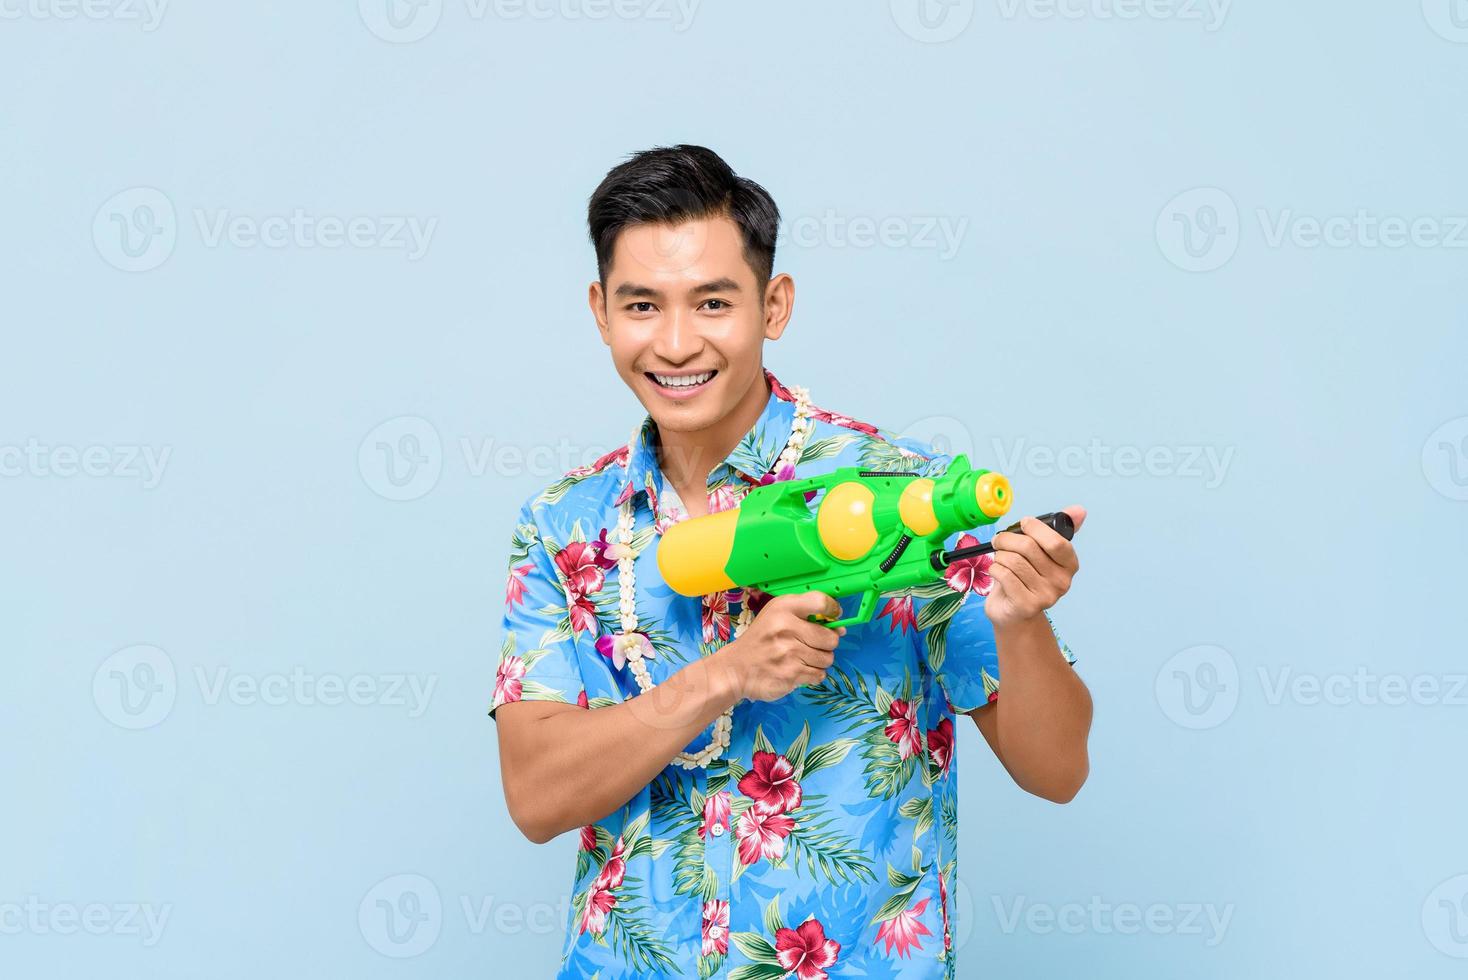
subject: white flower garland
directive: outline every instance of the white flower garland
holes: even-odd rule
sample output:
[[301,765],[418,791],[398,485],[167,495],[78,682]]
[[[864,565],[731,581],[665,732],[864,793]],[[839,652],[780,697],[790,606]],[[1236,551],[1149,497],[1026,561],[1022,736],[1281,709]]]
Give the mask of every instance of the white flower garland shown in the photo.
[[[619,605],[622,633],[613,639],[614,650],[623,655],[641,692],[646,693],[655,686],[643,661],[644,656],[653,654],[650,642],[637,632],[638,622],[635,604],[635,556],[631,547],[634,535],[635,510],[631,495],[620,507],[617,526],[619,585]],[[775,474],[786,466],[794,468],[799,461],[806,441],[812,428],[808,391],[801,387],[792,387],[795,409],[790,438],[775,464]],[[672,762],[685,769],[703,768],[721,756],[730,741],[733,709],[731,705],[715,720],[713,735],[708,745],[696,753],[680,751]],[[733,639],[738,639],[753,618],[746,596],[736,622]],[[634,433],[622,463],[624,470],[628,467],[642,429],[640,425]]]

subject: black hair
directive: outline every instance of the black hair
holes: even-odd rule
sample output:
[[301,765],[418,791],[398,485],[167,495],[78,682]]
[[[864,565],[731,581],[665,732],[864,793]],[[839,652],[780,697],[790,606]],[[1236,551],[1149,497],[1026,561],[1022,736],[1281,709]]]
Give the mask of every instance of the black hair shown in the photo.
[[703,146],[683,144],[640,151],[608,172],[588,202],[588,229],[596,254],[599,277],[604,286],[619,232],[631,225],[647,223],[667,224],[722,215],[732,218],[742,233],[744,255],[761,289],[771,278],[780,211],[767,191],[754,181],[738,176],[718,154]]

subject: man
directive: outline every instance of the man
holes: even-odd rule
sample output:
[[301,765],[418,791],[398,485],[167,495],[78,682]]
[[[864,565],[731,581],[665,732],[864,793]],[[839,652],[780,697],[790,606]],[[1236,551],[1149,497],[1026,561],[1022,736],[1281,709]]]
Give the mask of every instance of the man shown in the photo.
[[772,275],[778,212],[768,194],[702,146],[678,146],[639,153],[610,172],[589,201],[589,223],[600,275],[589,287],[590,308],[618,373],[648,411],[627,446],[571,473],[524,504],[513,537],[502,649],[493,699],[507,806],[517,826],[535,843],[580,828],[572,912],[563,949],[562,977],[681,976],[821,980],[828,976],[936,977],[954,974],[950,916],[957,869],[956,714],[967,714],[1019,787],[1055,802],[1069,802],[1087,777],[1091,701],[1046,618],[1079,567],[1070,542],[1034,519],[1023,520],[1024,534],[997,534],[995,554],[956,563],[937,586],[891,594],[870,624],[833,630],[809,619],[852,612],[820,593],[779,597],[733,591],[686,599],[673,593],[658,575],[659,534],[678,520],[735,506],[751,486],[848,466],[939,474],[949,461],[851,418],[816,408],[802,389],[786,387],[763,367],[763,345],[782,336],[791,315],[795,287],[789,275]]

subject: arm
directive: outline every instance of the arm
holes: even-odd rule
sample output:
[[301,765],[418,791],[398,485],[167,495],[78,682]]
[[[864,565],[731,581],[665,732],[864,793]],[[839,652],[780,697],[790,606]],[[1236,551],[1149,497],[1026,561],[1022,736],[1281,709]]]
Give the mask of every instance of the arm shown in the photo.
[[500,706],[497,719],[504,792],[511,817],[527,838],[542,844],[565,831],[594,822],[617,809],[654,779],[663,768],[725,709],[739,700],[735,678],[728,666],[732,644],[705,658],[692,662],[649,691],[620,704],[589,710],[553,701],[523,701]]
[[1089,772],[1087,742],[1092,716],[1092,703],[1088,690],[1060,651],[1048,622],[1041,619],[995,630],[1004,691],[996,701],[969,712],[994,753],[1016,784],[1028,793],[1059,803],[1067,803],[1078,793]]
[[564,832],[603,819],[642,790],[725,709],[745,698],[776,700],[800,685],[822,683],[844,629],[832,630],[807,620],[811,614],[840,615],[840,605],[819,591],[771,599],[740,638],[680,669],[654,688],[616,705],[587,710],[560,702],[523,701],[502,705],[497,711],[502,776],[507,806],[515,823],[530,840],[541,844]]
[[[1022,522],[1024,535],[1001,533],[995,536],[995,558],[989,571],[996,583],[984,606],[993,626],[1004,692],[996,701],[968,712],[999,760],[1021,789],[1059,804],[1071,801],[1084,783],[1089,771],[1087,743],[1092,717],[1092,701],[1085,686],[1062,654],[1044,612],[1066,593],[1079,566],[1072,543],[1031,517]],[[1078,530],[1086,514],[1080,507],[1068,508]]]

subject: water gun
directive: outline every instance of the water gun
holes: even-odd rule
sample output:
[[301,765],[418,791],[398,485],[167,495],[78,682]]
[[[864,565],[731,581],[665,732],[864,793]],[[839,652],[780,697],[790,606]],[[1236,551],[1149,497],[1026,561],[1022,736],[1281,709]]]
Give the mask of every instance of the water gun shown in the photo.
[[[953,533],[991,524],[1010,511],[1012,491],[1007,477],[993,471],[972,469],[966,456],[958,455],[942,476],[931,478],[914,473],[842,467],[822,476],[773,483],[750,489],[737,508],[682,521],[665,530],[657,551],[658,568],[673,591],[685,596],[699,596],[739,588],[754,588],[774,596],[819,590],[835,598],[860,594],[862,600],[854,616],[824,623],[832,628],[869,622],[881,594],[936,582],[951,562],[993,551],[991,543],[944,551],[943,542]],[[1069,539],[1074,532],[1073,521],[1064,512],[1038,518]]]

